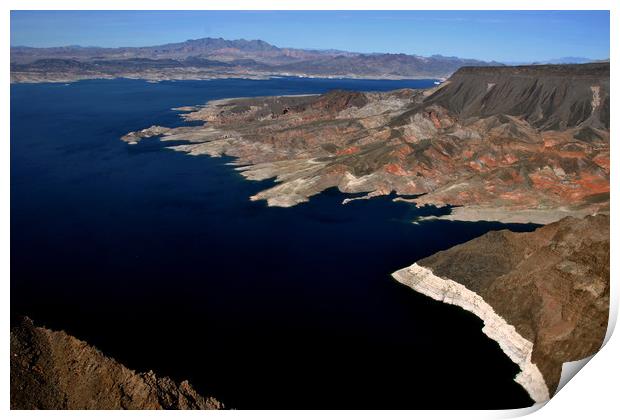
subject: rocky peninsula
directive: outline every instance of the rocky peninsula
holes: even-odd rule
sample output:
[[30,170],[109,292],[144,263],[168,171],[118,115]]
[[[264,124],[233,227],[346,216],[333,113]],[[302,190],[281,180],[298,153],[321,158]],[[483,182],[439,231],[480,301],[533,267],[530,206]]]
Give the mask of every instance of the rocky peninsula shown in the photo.
[[25,410],[38,409],[93,409],[104,410],[127,409],[223,409],[223,405],[214,398],[201,396],[187,381],[177,383],[167,377],[158,377],[151,371],[144,373],[135,372],[103,354],[92,346],[61,331],[54,331],[41,327],[35,327],[31,319],[23,318],[15,322],[10,331],[10,348],[11,354],[10,369],[11,409]]
[[269,206],[294,206],[332,186],[346,193],[365,193],[370,197],[392,193],[416,198],[400,198],[416,205],[453,206],[457,209],[446,217],[455,220],[487,220],[512,221],[516,213],[521,221],[549,223],[570,215],[579,217],[609,211],[609,63],[593,64],[462,68],[436,88],[425,90],[401,90],[383,93],[334,91],[321,95],[282,97],[239,98],[212,101],[182,114],[185,120],[205,124],[178,128],[152,127],[128,133],[122,139],[130,144],[157,135],[164,141],[181,140],[187,142],[169,148],[192,155],[234,156],[238,172],[250,180],[276,179],[277,185],[253,196],[251,200],[266,200]]
[[609,217],[604,214],[577,219],[569,217],[542,227],[530,233],[515,233],[507,230],[493,231],[470,241],[423,259],[392,274],[396,280],[433,299],[458,306],[474,314],[484,322],[483,333],[498,343],[503,352],[522,369],[514,380],[524,387],[535,402],[547,401],[557,388],[564,363],[583,359],[596,353],[603,344],[609,315],[610,259],[610,242]]

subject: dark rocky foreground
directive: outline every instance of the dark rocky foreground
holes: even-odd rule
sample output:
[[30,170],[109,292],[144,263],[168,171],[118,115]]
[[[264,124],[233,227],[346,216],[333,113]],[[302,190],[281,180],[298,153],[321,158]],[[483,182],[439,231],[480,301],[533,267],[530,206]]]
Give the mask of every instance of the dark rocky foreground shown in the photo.
[[[506,230],[490,232],[480,237],[423,259],[411,266],[393,274],[397,280],[432,298],[460,306],[476,314],[484,320],[487,334],[498,342],[502,348],[524,370],[539,370],[548,392],[551,396],[559,384],[563,363],[583,359],[596,353],[602,345],[606,332],[609,312],[610,264],[610,241],[609,216],[597,215],[579,219],[568,217],[528,233],[516,233]],[[499,315],[508,324],[502,329],[493,325],[495,315]],[[520,382],[527,389],[536,389],[535,379]],[[494,314],[485,309],[485,303],[489,305]]]
[[65,333],[34,326],[30,319],[22,318],[11,327],[10,338],[11,359],[10,364],[10,403],[11,409],[223,409],[223,405],[215,399],[199,395],[186,380],[178,384],[167,377],[158,377],[152,371],[145,373],[136,373],[112,359],[107,357],[95,348]]

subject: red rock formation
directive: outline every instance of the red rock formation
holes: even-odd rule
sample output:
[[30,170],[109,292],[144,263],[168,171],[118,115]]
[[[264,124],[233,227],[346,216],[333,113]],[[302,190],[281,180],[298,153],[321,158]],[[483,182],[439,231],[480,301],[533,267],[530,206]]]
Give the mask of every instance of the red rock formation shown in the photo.
[[172,129],[162,132],[160,127],[129,134],[122,139],[132,142],[152,133],[163,134],[163,140],[189,139],[190,144],[172,148],[193,154],[228,155],[237,157],[242,173],[252,179],[263,179],[278,176],[281,184],[259,194],[253,199],[266,199],[270,205],[289,206],[304,201],[326,188],[335,186],[345,192],[424,194],[412,201],[417,204],[452,205],[476,209],[526,210],[543,214],[545,219],[556,220],[568,214],[582,215],[609,210],[609,63],[583,65],[486,68],[463,68],[440,87],[425,91],[403,90],[385,93],[362,93],[335,91],[322,95],[216,100],[183,116],[188,120],[208,122],[205,126]]

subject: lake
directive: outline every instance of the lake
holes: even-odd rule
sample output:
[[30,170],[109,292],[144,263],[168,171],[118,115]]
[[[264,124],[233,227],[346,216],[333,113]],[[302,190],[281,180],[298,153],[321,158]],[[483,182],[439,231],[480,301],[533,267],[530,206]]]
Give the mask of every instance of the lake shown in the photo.
[[519,370],[481,330],[483,322],[459,308],[431,300],[396,282],[390,273],[434,253],[494,229],[533,230],[536,226],[430,221],[416,225],[410,221],[420,215],[441,214],[449,210],[416,207],[384,197],[341,205],[344,195],[333,188],[293,208],[268,208],[265,202],[250,202],[249,197],[273,183],[246,181],[229,164],[230,158],[193,157],[166,149],[156,138],[131,147],[118,139],[127,132],[152,125],[177,126],[184,124],[172,107],[201,104],[209,100],[228,97],[320,93],[336,88],[371,91],[433,86],[433,80],[402,80],[396,81],[282,78],[267,80],[226,80],[149,83],[135,80],[99,80],[62,84],[11,85],[11,313],[28,315],[36,324],[63,330],[91,344],[132,369],[189,380],[200,393],[216,397],[231,408],[515,408],[533,404],[526,392],[512,380]]

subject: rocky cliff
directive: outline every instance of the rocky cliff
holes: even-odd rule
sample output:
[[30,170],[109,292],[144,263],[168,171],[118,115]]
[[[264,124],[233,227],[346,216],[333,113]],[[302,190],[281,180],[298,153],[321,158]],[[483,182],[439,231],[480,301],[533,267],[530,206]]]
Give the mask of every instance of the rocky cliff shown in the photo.
[[10,337],[10,348],[11,354],[10,369],[11,409],[223,409],[222,404],[213,398],[205,398],[198,394],[187,381],[177,383],[167,377],[157,377],[153,372],[137,373],[106,356],[93,347],[63,332],[58,332],[39,327],[35,327],[30,319],[24,318],[11,328]]
[[426,101],[443,107],[461,119],[487,117],[504,114],[518,116],[534,127],[540,130],[562,130],[582,125],[596,129],[609,130],[609,63],[593,63],[580,65],[551,65],[477,68],[467,67],[462,68],[453,75],[447,85],[430,97]]
[[393,274],[398,281],[431,298],[459,306],[475,314],[485,322],[484,333],[497,342],[503,350],[522,370],[515,380],[521,384],[535,401],[546,401],[558,387],[563,363],[584,359],[598,351],[604,341],[609,313],[610,257],[609,217],[604,214],[578,219],[568,217],[528,233],[514,233],[507,230],[490,232],[478,238],[444,251],[439,252]]
[[186,140],[188,144],[175,146],[171,149],[192,154],[229,155],[237,158],[238,169],[246,178],[259,180],[275,177],[278,185],[253,197],[274,206],[290,206],[300,203],[327,188],[337,187],[344,192],[353,193],[419,195],[410,201],[418,205],[457,206],[450,217],[465,220],[477,219],[548,223],[569,215],[581,216],[609,210],[609,63],[579,65],[463,68],[437,88],[426,90],[402,90],[384,93],[367,93],[335,91],[322,95],[217,100],[199,107],[185,109],[184,119],[205,122],[203,126],[173,128],[157,127],[129,133],[122,139],[132,144],[144,137],[156,135],[165,140]]

